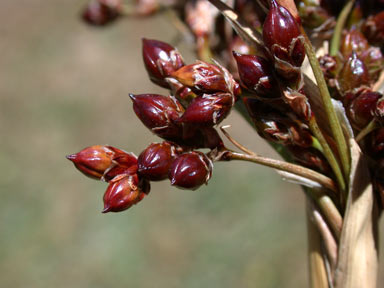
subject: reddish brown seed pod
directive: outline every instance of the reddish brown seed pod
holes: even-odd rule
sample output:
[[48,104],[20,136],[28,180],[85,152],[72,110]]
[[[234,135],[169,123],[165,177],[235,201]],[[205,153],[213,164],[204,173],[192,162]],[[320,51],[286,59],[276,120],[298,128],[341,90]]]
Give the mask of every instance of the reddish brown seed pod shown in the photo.
[[96,146],[91,146],[84,149],[77,153],[66,156],[66,158],[73,162],[77,169],[87,176],[93,178],[97,179],[101,179],[105,171],[111,166],[113,157],[113,152],[105,146],[95,145]]
[[211,176],[212,172],[212,162],[205,154],[198,151],[194,151],[185,153],[176,157],[171,166],[169,173],[169,178],[171,181],[171,185],[184,189],[196,190],[198,188],[202,185],[207,183]]
[[[111,181],[105,193],[103,198],[104,202],[104,208],[102,213],[113,212],[119,212],[125,210],[129,208],[143,199],[146,193],[142,190],[140,186],[140,182],[137,174],[132,175],[125,175],[121,177],[115,177],[118,179]],[[145,186],[146,191],[149,191],[148,184],[147,182]]]
[[270,51],[272,55],[278,58],[278,59],[286,61],[295,66],[300,68],[305,56],[305,51],[303,43],[298,37],[301,35],[298,23],[288,10],[281,5],[276,0],[272,0],[270,9],[263,26],[263,39],[266,46]]
[[178,101],[178,100],[171,96],[166,96],[155,94],[145,94],[137,95],[129,94],[133,102],[133,108],[137,116],[143,123],[149,129],[158,136],[168,140],[178,139],[182,132],[182,127],[174,122],[180,117],[180,116],[184,109]]
[[122,6],[122,2],[119,0],[91,0],[87,5],[82,14],[82,17],[85,22],[91,25],[98,26],[103,26],[111,23],[117,19],[120,15],[120,13]]
[[96,179],[102,179],[108,181],[118,174],[122,174],[126,170],[130,170],[134,171],[137,167],[137,159],[135,155],[116,148],[111,146],[94,145],[86,148],[75,154],[68,155],[67,158],[73,162],[77,169],[87,176]]
[[342,93],[348,92],[355,88],[359,88],[361,86],[365,85],[369,85],[370,81],[368,71],[363,61],[358,57],[356,53],[352,53],[352,54],[344,65],[338,76],[338,82]]
[[172,144],[168,142],[164,142],[160,143],[152,143],[139,155],[138,160],[138,173],[140,176],[152,181],[158,181],[166,179],[168,176],[169,170],[172,163],[173,158],[179,153],[181,148],[179,148]]
[[242,84],[249,90],[259,95],[263,95],[269,97],[277,97],[280,95],[276,91],[276,85],[270,63],[266,59],[259,56],[253,55],[244,55],[234,52],[233,51],[233,55],[237,63],[238,70],[240,79]]
[[216,93],[214,94],[204,94],[203,96],[195,98],[190,104],[187,108],[182,116],[177,120],[180,122],[189,124],[193,125],[206,126],[213,126],[218,124],[222,122],[229,114],[232,107],[234,103],[234,98],[232,94],[226,93]]
[[241,93],[240,85],[234,80],[232,76],[227,69],[221,66],[210,64],[202,61],[198,61],[193,64],[187,65],[174,72],[171,76],[184,85],[194,90],[198,93],[199,92],[207,93],[222,92],[232,93],[237,96]]
[[170,88],[165,78],[175,71],[181,68],[184,64],[182,57],[176,48],[164,42],[156,40],[142,38],[142,52],[144,64],[147,71],[152,82],[166,88]]
[[347,114],[349,119],[351,123],[354,128],[359,130],[364,128],[374,117],[375,109],[376,109],[378,100],[383,96],[377,92],[364,92],[353,99],[347,109]]
[[342,39],[340,49],[341,54],[347,59],[351,56],[353,52],[356,52],[358,55],[363,52],[369,48],[369,45],[367,40],[362,33],[357,30],[354,28],[345,33]]

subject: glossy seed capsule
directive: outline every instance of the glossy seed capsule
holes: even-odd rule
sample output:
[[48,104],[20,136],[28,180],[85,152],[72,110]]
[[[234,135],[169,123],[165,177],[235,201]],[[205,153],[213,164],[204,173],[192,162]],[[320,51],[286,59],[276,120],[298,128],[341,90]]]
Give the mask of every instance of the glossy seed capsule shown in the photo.
[[173,72],[184,66],[184,62],[180,54],[177,49],[167,43],[161,41],[143,38],[142,43],[142,52],[144,64],[150,78],[152,82],[166,88],[170,88],[165,78],[169,76]]
[[140,176],[144,177],[149,180],[154,181],[158,181],[166,179],[168,176],[169,170],[173,159],[176,155],[177,151],[177,147],[172,144],[168,142],[163,142],[161,143],[152,143],[139,155],[138,160],[138,172]]
[[104,204],[104,208],[102,213],[113,212],[119,212],[127,209],[141,201],[150,191],[150,182],[144,179],[140,179],[136,173],[132,175],[126,175],[119,177],[115,178],[115,180],[111,181],[105,193],[103,198]]
[[171,180],[171,184],[180,188],[194,190],[198,188],[202,185],[207,183],[211,176],[212,172],[212,163],[210,159],[204,154],[200,152],[196,151],[185,153],[176,157],[171,166],[169,174],[169,179]]
[[272,0],[270,9],[263,26],[263,39],[266,46],[270,51],[272,55],[280,59],[288,62],[295,66],[300,67],[305,57],[305,51],[303,43],[301,41],[297,41],[298,37],[301,35],[298,23],[288,10],[281,5],[276,0]]
[[183,108],[176,98],[170,96],[166,96],[155,94],[145,94],[137,95],[129,94],[133,102],[133,108],[137,116],[147,128],[160,137],[171,140],[176,139],[182,134],[182,128],[174,122],[180,117],[180,116],[183,111]]

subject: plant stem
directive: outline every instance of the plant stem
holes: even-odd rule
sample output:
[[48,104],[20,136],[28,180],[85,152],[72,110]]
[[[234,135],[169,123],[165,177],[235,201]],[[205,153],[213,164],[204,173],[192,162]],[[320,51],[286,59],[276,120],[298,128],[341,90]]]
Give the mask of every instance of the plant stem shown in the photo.
[[[326,158],[328,161],[336,177],[337,181],[338,184],[344,199],[346,198],[346,186],[345,181],[343,177],[342,172],[338,163],[330,147],[322,133],[320,129],[314,116],[312,116],[309,122],[309,126],[311,131],[320,143],[323,149],[323,153]],[[342,203],[346,202],[343,199]]]
[[309,278],[310,283],[309,287],[314,288],[329,288],[326,270],[323,255],[321,251],[322,249],[321,236],[318,230],[316,225],[312,219],[312,206],[310,202],[311,200],[307,196],[307,211],[306,215],[307,223],[308,250],[309,274]]
[[345,5],[342,10],[337,20],[333,35],[331,41],[330,47],[330,51],[329,52],[331,56],[336,56],[339,50],[340,42],[342,31],[348,16],[351,10],[354,5],[355,0],[349,0]]
[[301,26],[302,33],[304,37],[304,44],[308,58],[312,68],[319,90],[329,122],[330,127],[337,146],[341,161],[345,177],[348,177],[350,169],[349,152],[347,144],[339,121],[333,106],[326,82],[315,53],[311,43],[303,28]]
[[333,180],[328,177],[313,170],[294,164],[278,160],[268,158],[257,155],[247,155],[235,152],[230,151],[226,151],[225,156],[225,160],[238,160],[247,161],[259,164],[294,174],[308,179],[316,182],[329,189],[334,192],[338,191],[337,190],[333,181]]
[[355,142],[360,142],[364,137],[376,129],[380,127],[375,119],[373,119],[364,129],[360,131],[360,132],[355,139],[357,141]]

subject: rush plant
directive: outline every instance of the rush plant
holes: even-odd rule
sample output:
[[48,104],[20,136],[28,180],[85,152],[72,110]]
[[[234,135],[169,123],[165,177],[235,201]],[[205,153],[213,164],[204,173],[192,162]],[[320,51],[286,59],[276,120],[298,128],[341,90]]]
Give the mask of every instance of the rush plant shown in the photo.
[[[133,110],[144,125],[165,141],[148,145],[137,158],[133,153],[109,146],[91,146],[67,157],[84,175],[110,183],[104,195],[104,213],[123,211],[140,202],[150,193],[150,182],[168,180],[177,188],[194,190],[208,183],[216,162],[247,161],[277,169],[284,178],[300,183],[307,197],[310,276],[311,287],[376,288],[378,262],[377,239],[378,218],[384,207],[384,100],[383,96],[384,4],[382,0],[355,1],[351,0],[234,0],[230,1],[212,0],[139,0],[127,5],[120,0],[92,0],[81,15],[89,25],[106,26],[121,18],[134,15],[144,16],[167,11],[180,29],[193,35],[198,59],[193,63],[185,63],[182,56],[175,47],[162,41],[142,38],[143,61],[150,80],[165,89],[163,95],[145,93],[138,95],[129,94],[133,104]],[[231,137],[221,123],[235,108],[254,127],[255,131],[278,151],[284,160],[266,158],[246,148]],[[223,134],[236,148],[229,148],[222,140]]]

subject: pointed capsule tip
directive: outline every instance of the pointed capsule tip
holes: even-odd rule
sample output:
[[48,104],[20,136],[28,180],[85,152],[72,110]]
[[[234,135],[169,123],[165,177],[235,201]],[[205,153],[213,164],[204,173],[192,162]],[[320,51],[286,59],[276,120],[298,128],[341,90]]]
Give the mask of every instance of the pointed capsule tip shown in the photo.
[[103,214],[110,212],[111,210],[110,206],[105,206],[103,210],[102,211]]
[[66,155],[66,158],[71,161],[75,160],[76,158],[76,154],[69,154],[71,155]]
[[135,102],[136,96],[134,94],[130,93],[129,92],[129,96],[133,102],[134,100]]
[[242,55],[243,54],[241,54],[236,51],[232,51],[232,53],[234,57],[238,57]]

